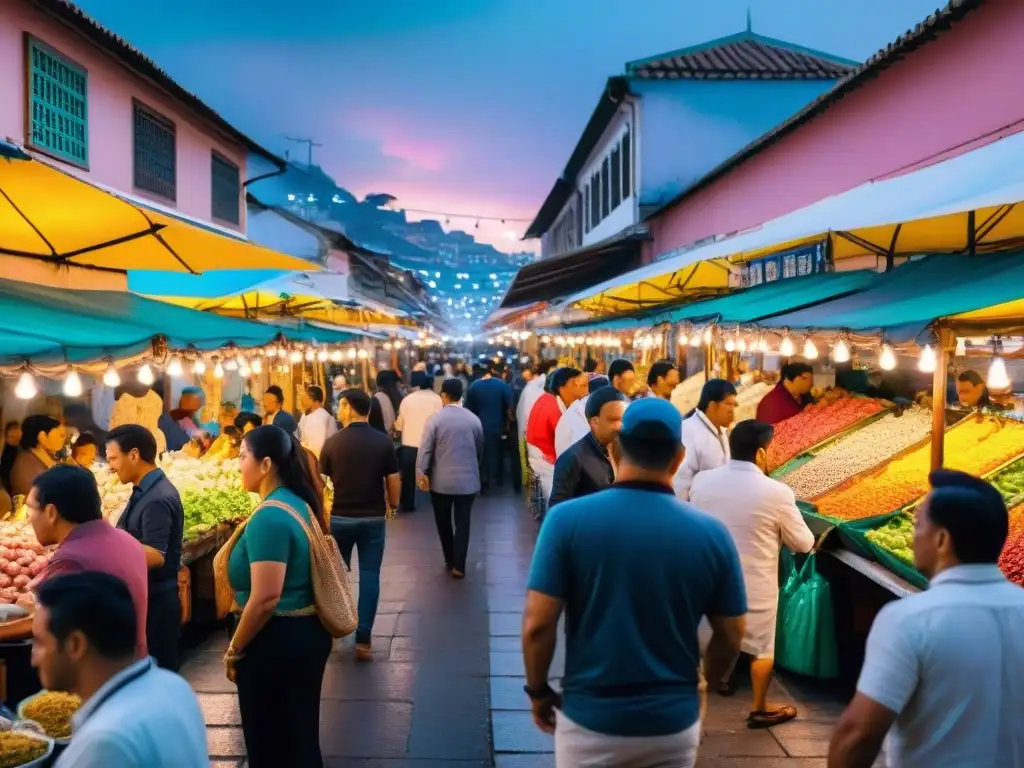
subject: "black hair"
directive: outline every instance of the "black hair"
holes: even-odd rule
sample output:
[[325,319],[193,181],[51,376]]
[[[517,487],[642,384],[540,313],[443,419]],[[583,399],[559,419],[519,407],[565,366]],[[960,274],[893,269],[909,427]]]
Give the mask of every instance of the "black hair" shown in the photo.
[[17,420],[13,420],[6,423],[5,428],[5,433],[9,431],[14,428],[19,427],[20,429],[21,424]]
[[361,417],[367,417],[371,409],[371,397],[361,389],[357,388],[351,388],[341,392],[338,399],[346,401],[353,410]]
[[601,409],[608,403],[621,401],[625,402],[628,398],[616,389],[610,386],[604,386],[592,393],[588,398],[585,407],[585,415],[588,421],[600,415]]
[[663,360],[654,363],[649,370],[647,380],[648,386],[653,386],[659,378],[665,377],[673,370],[677,370],[676,366],[671,361]]
[[952,538],[954,553],[961,564],[997,564],[1008,535],[1008,512],[1001,493],[987,481],[964,472],[944,469],[931,472],[929,479],[932,489],[927,500],[927,515],[932,523],[947,530]]
[[312,509],[315,521],[322,518],[322,497],[317,493],[310,471],[309,462],[304,450],[296,438],[277,425],[269,424],[255,428],[242,438],[252,456],[258,461],[269,458],[277,473],[278,479],[283,486],[302,499]]
[[610,380],[613,380],[618,377],[629,371],[634,371],[635,369],[633,365],[629,360],[619,358],[614,360],[609,364],[607,374]]
[[965,382],[969,382],[975,386],[986,384],[978,372],[968,369],[959,374],[956,381]]
[[463,385],[462,381],[456,378],[447,378],[442,382],[441,393],[446,395],[451,402],[457,402],[461,400],[463,393]]
[[611,384],[610,380],[605,375],[593,375],[588,382],[588,392],[592,394],[599,389],[610,386]]
[[48,433],[61,426],[61,421],[46,415],[38,414],[29,416],[24,419],[22,427],[23,432],[20,444],[23,449],[28,450],[35,448],[39,445],[38,437],[40,433]]
[[152,433],[145,427],[138,424],[125,424],[110,431],[105,438],[107,443],[115,442],[123,453],[127,454],[134,449],[138,450],[140,459],[147,464],[154,464],[157,456],[157,442]]
[[427,389],[432,386],[431,377],[427,375],[424,371],[414,371],[410,377],[410,383],[412,387],[420,389]]
[[392,370],[386,369],[378,372],[376,379],[376,383],[378,391],[383,392],[388,398],[397,414],[402,399],[402,395],[399,386],[399,378],[397,373]]
[[280,404],[284,404],[284,395],[282,390],[280,386],[276,385],[270,385],[264,391],[264,395],[268,394],[272,395],[277,399]]
[[51,503],[56,509],[60,517],[70,523],[80,524],[102,519],[102,503],[94,475],[88,470],[72,464],[62,464],[49,468],[37,476],[33,481],[32,486],[35,490],[39,509]]
[[136,649],[137,612],[130,592],[124,580],[98,570],[54,576],[43,581],[35,591],[37,602],[48,612],[48,630],[62,645],[75,630],[81,632],[98,655],[107,660],[119,660],[131,657]]
[[98,446],[98,442],[95,436],[90,432],[82,432],[72,445],[72,453],[82,448],[90,446]]
[[698,409],[705,412],[712,402],[723,402],[729,395],[733,396],[737,395],[737,391],[734,385],[725,379],[715,378],[707,381],[703,386],[697,408]]
[[767,423],[750,419],[742,421],[735,425],[729,437],[730,452],[732,459],[739,461],[754,462],[759,449],[767,449],[774,435],[774,427]]
[[545,376],[557,367],[557,360],[550,359],[546,359],[538,362],[535,368],[535,372],[539,375],[545,375]]
[[314,385],[310,385],[306,387],[306,394],[315,402],[323,404],[324,400],[324,391],[320,386]]
[[801,376],[807,373],[813,373],[813,367],[809,364],[805,362],[801,362],[797,361],[788,363],[782,367],[781,374],[782,379],[788,381],[792,381]]
[[370,399],[370,408],[367,420],[369,425],[375,429],[385,434],[388,433],[384,419],[382,406],[378,398],[374,397]]
[[235,427],[240,431],[244,431],[246,425],[251,424],[255,428],[263,425],[263,419],[258,414],[247,411],[243,411],[236,416],[234,420]]
[[657,472],[669,470],[682,448],[682,443],[674,439],[650,439],[631,437],[620,434],[617,439],[618,445],[624,457],[631,463],[644,470]]
[[593,373],[597,371],[598,364],[596,360],[588,356],[584,364],[584,372],[589,373]]
[[557,369],[550,378],[550,392],[557,395],[571,380],[583,374],[580,370],[570,367],[563,367]]

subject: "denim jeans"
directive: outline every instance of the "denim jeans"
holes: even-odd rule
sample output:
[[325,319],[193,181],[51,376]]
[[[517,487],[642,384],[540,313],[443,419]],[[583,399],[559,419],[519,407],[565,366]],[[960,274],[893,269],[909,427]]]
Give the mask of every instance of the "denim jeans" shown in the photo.
[[330,522],[332,534],[336,541],[346,566],[351,570],[351,558],[353,547],[357,548],[359,565],[358,628],[356,634],[356,643],[369,643],[378,606],[380,590],[380,571],[384,552],[386,532],[386,520],[382,518],[359,518],[332,516]]

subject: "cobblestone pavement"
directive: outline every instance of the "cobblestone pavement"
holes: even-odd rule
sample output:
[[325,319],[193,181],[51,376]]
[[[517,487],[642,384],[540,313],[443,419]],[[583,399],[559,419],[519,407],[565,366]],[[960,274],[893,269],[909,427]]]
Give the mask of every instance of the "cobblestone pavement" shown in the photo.
[[[509,494],[478,499],[474,511],[467,580],[454,582],[444,572],[429,502],[421,494],[419,510],[390,523],[381,581],[381,603],[373,634],[374,663],[354,662],[351,638],[339,643],[326,671],[321,708],[321,736],[326,765],[359,768],[546,768],[553,765],[553,739],[533,727],[522,686],[524,682],[519,642],[524,586],[536,532],[521,500]],[[742,689],[731,700],[713,696],[701,746],[698,768],[824,768],[829,733],[844,703],[827,686],[817,689],[787,679],[778,683],[772,700],[799,706],[800,719],[771,730],[751,731],[745,727],[749,691]],[[228,636],[217,632],[190,657],[181,671],[198,693],[206,717],[211,757],[215,768],[240,767],[245,754],[234,688],[224,677],[220,660]],[[553,674],[560,677],[564,662],[560,647]]]

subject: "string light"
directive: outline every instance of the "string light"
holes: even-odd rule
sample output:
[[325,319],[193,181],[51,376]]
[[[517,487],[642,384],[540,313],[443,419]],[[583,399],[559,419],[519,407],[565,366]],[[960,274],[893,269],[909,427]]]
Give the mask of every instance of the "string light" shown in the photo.
[[354,348],[350,348],[347,353],[348,359],[351,360],[355,360],[357,357],[357,352]]
[[305,359],[307,362],[311,362],[315,359],[316,355],[313,349],[308,349],[305,353]]
[[838,363],[844,363],[849,361],[851,355],[849,346],[844,339],[840,338],[833,348],[832,355],[833,362]]
[[237,371],[240,366],[237,360],[233,358],[230,358],[224,362],[223,366],[224,370],[229,371]]
[[896,358],[892,347],[888,344],[883,344],[879,360],[879,366],[884,370],[889,371],[894,369],[897,364]]
[[328,361],[329,355],[328,351],[325,349],[321,349],[317,356],[318,361],[322,363]]
[[216,379],[222,379],[224,376],[224,368],[219,360],[215,363],[213,374]]
[[81,396],[83,389],[82,381],[79,375],[74,369],[70,369],[64,381],[63,388],[63,393],[69,397],[77,397]]
[[918,368],[921,372],[930,373],[936,371],[937,362],[935,352],[931,345],[926,345],[921,351],[918,364]]
[[331,354],[331,361],[335,363],[340,363],[343,358],[343,352],[339,349],[335,349]]
[[15,395],[20,399],[25,400],[29,400],[35,397],[38,391],[34,377],[27,371],[21,374],[15,389]]
[[155,376],[151,366],[147,363],[142,366],[138,371],[137,378],[140,383],[146,386],[151,386],[155,380]]
[[816,359],[819,354],[818,350],[812,339],[808,336],[805,341],[803,349],[803,356],[807,359]]
[[990,365],[987,377],[986,384],[991,390],[1000,391],[1006,390],[1010,388],[1011,384],[1002,355],[1002,345],[1000,339],[996,338],[993,342],[993,348],[994,356]]
[[121,382],[121,379],[115,366],[111,363],[104,373],[102,378],[104,385],[110,388],[115,388],[119,386]]
[[762,334],[758,342],[758,350],[762,353],[767,353],[769,350],[769,346],[766,337]]
[[550,344],[551,342],[551,338],[549,335],[545,335],[541,337],[541,342],[544,344]]
[[955,352],[955,356],[960,357],[966,356],[967,353],[966,348],[966,339],[963,337],[958,337],[956,343]]
[[251,368],[251,373],[258,375],[262,373],[262,365],[260,359],[256,359],[252,361]]
[[783,357],[791,357],[794,352],[794,346],[790,337],[787,333],[782,340],[779,351]]
[[203,375],[206,373],[207,367],[205,362],[202,357],[198,357],[195,361],[193,367],[193,372],[197,375]]
[[167,374],[172,377],[176,378],[183,375],[183,370],[181,360],[177,355],[171,357],[167,369]]
[[729,336],[726,340],[725,345],[725,351],[731,353],[736,350],[736,343],[733,337]]
[[737,347],[740,353],[746,353],[748,345],[745,337],[741,337],[737,343]]
[[710,345],[713,337],[712,327],[710,326],[705,329],[703,336],[703,341],[705,345]]
[[369,355],[368,351],[364,349],[359,349],[357,355],[359,359],[366,359],[370,356]]
[[293,364],[299,364],[302,360],[302,353],[297,350],[293,350],[289,356],[289,361]]
[[251,373],[250,367],[246,366],[240,366],[238,372],[240,377],[244,379],[248,379]]

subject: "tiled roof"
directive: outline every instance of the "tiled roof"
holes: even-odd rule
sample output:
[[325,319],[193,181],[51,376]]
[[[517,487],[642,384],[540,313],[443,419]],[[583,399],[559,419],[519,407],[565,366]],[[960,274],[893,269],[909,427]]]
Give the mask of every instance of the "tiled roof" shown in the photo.
[[237,129],[195,95],[180,85],[151,59],[126,40],[102,25],[69,0],[31,0],[37,7],[74,29],[98,46],[106,50],[136,72],[149,79],[166,92],[251,151],[261,155],[284,168],[285,161],[260,145]]
[[627,64],[627,75],[643,79],[671,80],[684,79],[837,79],[854,70],[856,63],[747,32],[694,47]]

